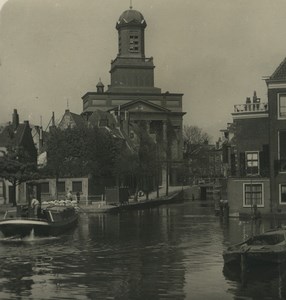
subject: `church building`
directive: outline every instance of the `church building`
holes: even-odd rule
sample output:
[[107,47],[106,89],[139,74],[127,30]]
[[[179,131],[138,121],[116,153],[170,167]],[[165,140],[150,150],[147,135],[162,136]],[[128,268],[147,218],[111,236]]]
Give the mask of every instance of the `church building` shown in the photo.
[[[148,133],[154,138],[155,143],[161,143],[161,149],[164,149],[164,142],[166,145],[168,130],[174,131],[171,150],[171,156],[168,160],[172,169],[170,181],[174,183],[177,183],[177,171],[182,162],[183,154],[183,140],[182,136],[183,120],[182,102],[183,94],[180,93],[162,92],[160,88],[154,86],[154,68],[153,57],[145,57],[145,39],[144,35],[147,24],[143,16],[139,11],[135,10],[131,8],[123,12],[116,23],[116,28],[118,32],[118,53],[116,58],[112,60],[110,69],[111,81],[106,90],[104,85],[100,80],[96,87],[96,91],[89,91],[82,97],[83,103],[83,110],[82,115],[88,118],[94,112],[99,110],[114,114],[119,120],[126,121],[130,124],[138,123],[142,121],[146,121]],[[167,163],[166,152],[165,154],[165,160]]]

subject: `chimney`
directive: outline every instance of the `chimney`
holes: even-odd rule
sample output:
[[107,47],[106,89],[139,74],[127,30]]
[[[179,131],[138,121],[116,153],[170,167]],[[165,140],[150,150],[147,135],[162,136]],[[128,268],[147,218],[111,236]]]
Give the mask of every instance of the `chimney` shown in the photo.
[[17,131],[17,129],[19,125],[19,116],[17,112],[17,108],[16,110],[15,108],[12,116],[12,123],[14,132],[16,129]]
[[52,125],[54,128],[55,124],[55,115],[53,111],[52,113]]
[[51,126],[49,128],[50,131],[54,129],[55,127],[55,116],[54,112],[52,112],[52,116],[50,122],[51,122]]
[[254,91],[253,98],[253,103],[256,103],[257,97],[256,91]]
[[43,147],[43,131],[42,126],[40,126],[39,131],[39,153],[42,153]]

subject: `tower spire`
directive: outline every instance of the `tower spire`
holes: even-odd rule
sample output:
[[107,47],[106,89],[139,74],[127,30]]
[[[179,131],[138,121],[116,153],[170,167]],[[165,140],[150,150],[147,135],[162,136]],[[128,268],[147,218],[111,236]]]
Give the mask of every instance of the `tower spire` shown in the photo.
[[132,4],[132,0],[130,0],[130,7],[128,8],[132,9],[133,8]]

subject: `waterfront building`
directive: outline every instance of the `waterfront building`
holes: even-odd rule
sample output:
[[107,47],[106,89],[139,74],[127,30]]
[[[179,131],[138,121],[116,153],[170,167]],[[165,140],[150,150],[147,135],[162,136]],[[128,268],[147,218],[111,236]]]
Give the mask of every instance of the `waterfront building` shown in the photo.
[[253,205],[256,205],[262,214],[285,212],[286,204],[286,60],[284,60],[270,77],[266,78],[268,101],[262,103],[254,91],[253,99],[247,98],[246,103],[234,106],[234,111],[232,114],[233,122],[229,128],[224,133],[232,133],[232,138],[228,138],[225,142],[227,151],[228,163],[230,172],[228,180],[228,198],[230,209],[230,215],[236,216],[253,213]]
[[238,215],[251,212],[255,204],[262,213],[270,213],[270,204],[269,200],[270,196],[269,159],[269,121],[268,108],[267,104],[261,103],[255,92],[253,98],[247,97],[245,104],[239,104],[234,106],[234,112],[232,113],[233,121],[232,127],[233,137],[227,144],[227,150],[231,152],[226,154],[230,167],[230,175],[228,179],[228,197],[230,209],[230,214]]

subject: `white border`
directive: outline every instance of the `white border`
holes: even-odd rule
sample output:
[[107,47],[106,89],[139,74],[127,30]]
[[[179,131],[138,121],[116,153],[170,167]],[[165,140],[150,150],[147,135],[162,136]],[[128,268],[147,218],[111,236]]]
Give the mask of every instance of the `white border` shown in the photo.
[[285,120],[286,118],[286,116],[282,117],[280,115],[280,96],[285,96],[286,98],[286,93],[278,93],[277,96],[277,120]]
[[246,171],[246,176],[255,176],[260,175],[260,158],[259,151],[245,151],[245,170],[246,168],[245,172],[247,169],[247,154],[253,154],[253,153],[257,154],[258,159],[257,160],[258,165],[257,166],[258,170],[257,173],[247,173]]
[[256,206],[261,208],[264,207],[264,184],[263,182],[259,182],[247,181],[249,182],[244,182],[243,185],[243,207],[245,208],[249,208],[252,206],[250,205],[245,205],[245,187],[246,185],[255,184],[260,184],[262,187],[262,204]]
[[279,186],[279,204],[282,205],[286,205],[286,202],[281,202],[281,189],[282,185],[285,185],[286,187],[286,183],[280,183]]

